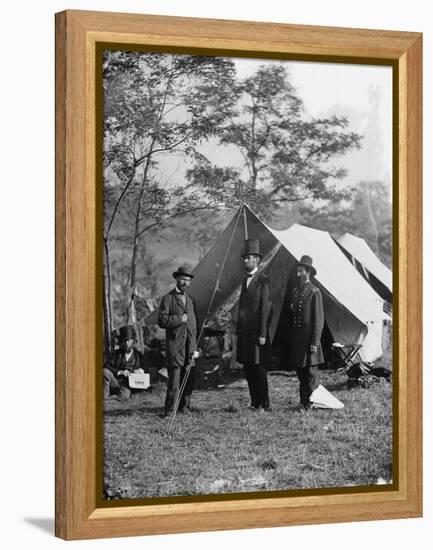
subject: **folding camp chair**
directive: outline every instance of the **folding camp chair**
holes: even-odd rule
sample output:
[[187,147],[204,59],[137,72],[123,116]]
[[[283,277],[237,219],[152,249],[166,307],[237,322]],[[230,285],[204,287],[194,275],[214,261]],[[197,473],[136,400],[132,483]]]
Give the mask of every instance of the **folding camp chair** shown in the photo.
[[350,369],[353,365],[357,363],[356,357],[362,345],[358,343],[344,344],[334,342],[332,345],[332,368],[336,368],[337,361],[343,363],[343,366],[339,368],[346,370]]

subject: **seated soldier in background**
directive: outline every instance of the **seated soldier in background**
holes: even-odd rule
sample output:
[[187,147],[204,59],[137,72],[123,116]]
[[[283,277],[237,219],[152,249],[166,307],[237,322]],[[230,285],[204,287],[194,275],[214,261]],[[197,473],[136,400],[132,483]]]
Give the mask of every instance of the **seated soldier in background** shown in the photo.
[[[134,346],[136,339],[135,328],[131,325],[119,328],[119,336],[120,348],[116,350],[111,358],[104,366],[103,372],[104,378],[104,398],[108,398],[112,394],[119,394],[122,399],[128,399],[132,393],[129,387],[128,378],[131,373],[136,372],[148,372],[145,366],[143,354]],[[138,392],[144,390],[134,390]]]

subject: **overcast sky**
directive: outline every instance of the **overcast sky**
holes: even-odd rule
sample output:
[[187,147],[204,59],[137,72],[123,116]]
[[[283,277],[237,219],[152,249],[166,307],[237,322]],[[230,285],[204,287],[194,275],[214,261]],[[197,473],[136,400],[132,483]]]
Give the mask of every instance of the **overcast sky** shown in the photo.
[[[356,65],[333,63],[319,63],[295,61],[283,62],[291,76],[291,81],[304,103],[306,112],[312,116],[325,116],[335,114],[348,117],[351,130],[361,133],[364,137],[362,150],[346,154],[340,161],[350,171],[346,182],[351,184],[366,179],[380,179],[391,182],[392,170],[392,71],[391,67],[368,65]],[[244,78],[254,73],[265,60],[236,59],[235,63],[239,77]]]
[[[254,73],[260,65],[272,63],[282,63],[287,67],[292,85],[296,88],[298,96],[303,100],[306,114],[315,117],[338,115],[347,117],[350,123],[349,129],[364,136],[361,150],[350,152],[339,158],[333,157],[333,165],[346,167],[350,174],[339,185],[354,185],[363,180],[381,180],[387,182],[391,191],[392,164],[392,67],[292,61],[275,61],[256,59],[234,58],[238,77],[242,79]],[[201,147],[202,152],[213,162],[221,166],[243,166],[243,160],[238,149],[231,146],[219,147],[215,139]],[[169,182],[182,184],[186,167],[182,158],[170,156],[162,162],[160,168]]]

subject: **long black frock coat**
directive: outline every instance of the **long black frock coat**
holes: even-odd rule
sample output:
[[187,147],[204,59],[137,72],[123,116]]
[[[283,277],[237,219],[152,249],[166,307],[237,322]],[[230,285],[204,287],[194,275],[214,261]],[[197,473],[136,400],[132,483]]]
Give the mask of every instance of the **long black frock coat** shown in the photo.
[[[245,365],[269,364],[271,359],[271,345],[269,331],[269,327],[272,316],[272,305],[270,297],[270,280],[264,273],[256,273],[247,288],[247,278],[245,277],[242,284],[240,296],[236,331],[237,337],[237,361]],[[259,337],[266,338],[266,345],[260,346],[258,342]]]

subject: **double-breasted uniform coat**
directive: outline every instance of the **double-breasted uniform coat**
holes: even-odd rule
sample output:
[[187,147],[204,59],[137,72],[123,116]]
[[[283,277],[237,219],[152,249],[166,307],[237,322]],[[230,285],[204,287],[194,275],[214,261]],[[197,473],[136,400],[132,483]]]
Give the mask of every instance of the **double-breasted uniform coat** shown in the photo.
[[[271,362],[271,346],[269,334],[269,329],[272,313],[272,305],[270,297],[270,280],[264,273],[256,273],[247,287],[248,276],[244,278],[241,289],[236,330],[237,338],[237,361],[243,364],[251,396],[251,406],[255,408],[269,408],[269,401],[266,366]],[[259,345],[259,338],[266,338],[264,346]]]
[[[158,325],[166,330],[166,358],[165,362],[168,373],[167,395],[165,405],[165,413],[170,412],[173,408],[177,393],[185,375],[186,368],[197,345],[198,320],[196,306],[193,298],[186,293],[182,294],[175,288],[163,297],[160,304],[158,314]],[[195,372],[193,367],[188,377],[187,383],[179,404],[180,411],[189,406],[194,384]],[[185,312],[187,316],[187,323],[182,322],[182,316]]]
[[[310,395],[319,384],[318,365],[324,362],[323,354],[320,340],[324,324],[324,313],[322,296],[319,288],[308,281],[303,285],[297,286],[290,291],[288,303],[289,303],[290,335],[290,356],[291,366],[296,369],[300,382],[300,390],[301,404],[305,406],[309,404]],[[311,353],[311,346],[316,346],[316,351]]]
[[[323,354],[320,340],[324,324],[324,316],[323,303],[320,289],[308,281],[305,285],[296,287],[292,289],[289,303],[289,314],[291,321],[291,355],[292,365],[296,368],[302,368],[308,366],[314,366],[323,363]],[[310,352],[310,346],[316,346],[318,350],[314,353]]]

